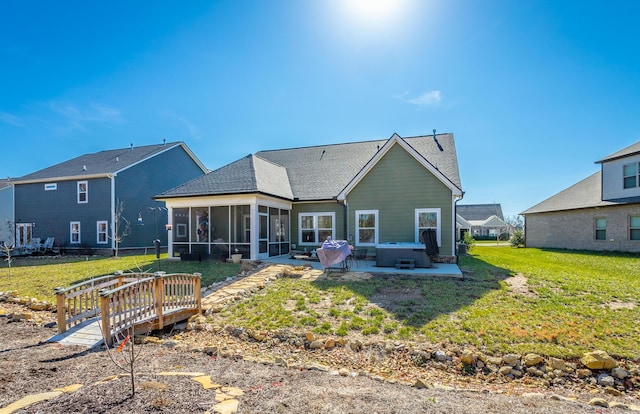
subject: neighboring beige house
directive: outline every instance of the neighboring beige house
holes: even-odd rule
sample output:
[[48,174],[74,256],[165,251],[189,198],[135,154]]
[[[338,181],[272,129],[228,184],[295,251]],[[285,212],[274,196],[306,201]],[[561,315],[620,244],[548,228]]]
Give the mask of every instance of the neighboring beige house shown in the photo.
[[640,141],[596,162],[601,167],[599,171],[572,186],[528,209],[522,213],[525,217],[525,234],[527,247],[549,248],[561,248],[583,250],[640,252]]
[[456,210],[458,215],[457,224],[460,231],[460,236],[462,239],[464,232],[470,232],[473,237],[496,237],[501,234],[506,233],[511,231],[511,226],[504,219],[502,209],[500,204],[470,204],[468,205],[458,205]]

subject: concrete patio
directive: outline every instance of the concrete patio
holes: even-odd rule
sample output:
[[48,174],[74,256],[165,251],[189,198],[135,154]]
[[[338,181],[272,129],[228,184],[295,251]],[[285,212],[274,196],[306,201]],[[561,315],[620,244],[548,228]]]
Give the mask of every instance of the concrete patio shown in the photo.
[[[375,260],[349,260],[349,271],[356,272],[362,272],[374,274],[400,274],[405,275],[428,276],[443,277],[464,278],[460,269],[456,264],[438,263],[432,263],[431,268],[400,269],[393,267],[377,267]],[[303,266],[310,267],[316,270],[325,271],[318,260],[297,259],[293,259],[288,255],[284,255],[261,260],[266,263],[284,264],[294,266]],[[338,265],[329,270],[330,273],[338,273],[342,271]]]

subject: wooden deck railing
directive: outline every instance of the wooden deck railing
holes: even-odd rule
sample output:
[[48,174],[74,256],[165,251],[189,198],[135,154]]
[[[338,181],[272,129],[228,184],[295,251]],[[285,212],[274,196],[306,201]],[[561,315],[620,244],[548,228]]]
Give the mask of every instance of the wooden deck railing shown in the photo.
[[201,312],[200,274],[167,274],[163,272],[149,273],[131,273],[125,274],[120,272],[113,275],[104,276],[63,289],[56,289],[58,313],[58,333],[64,333],[67,328],[86,320],[101,315],[101,327],[107,343],[111,345],[114,335],[130,328],[145,330],[161,329],[165,326],[187,318]]

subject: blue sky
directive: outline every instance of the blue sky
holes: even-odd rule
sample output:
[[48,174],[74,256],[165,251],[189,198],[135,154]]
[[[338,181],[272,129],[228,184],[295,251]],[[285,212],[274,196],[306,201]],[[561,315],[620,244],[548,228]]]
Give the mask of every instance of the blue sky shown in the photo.
[[462,204],[501,203],[505,215],[514,215],[599,170],[594,162],[640,140],[640,23],[640,1],[424,0],[156,1],[63,1],[3,0],[0,4],[0,136],[2,155],[0,177],[17,177],[85,153],[170,141],[184,141],[211,170],[260,150],[387,138],[395,132],[402,136],[431,134],[433,129],[455,135],[464,194]]

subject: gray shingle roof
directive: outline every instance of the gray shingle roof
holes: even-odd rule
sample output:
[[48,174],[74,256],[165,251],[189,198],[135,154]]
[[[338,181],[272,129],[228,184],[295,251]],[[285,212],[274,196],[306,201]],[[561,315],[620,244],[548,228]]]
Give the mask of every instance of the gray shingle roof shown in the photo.
[[254,155],[247,156],[185,183],[163,193],[159,197],[191,196],[202,195],[237,194],[261,192],[288,199],[293,198],[286,169]]
[[0,179],[0,189],[2,189],[9,186],[10,180],[8,179]]
[[597,163],[601,163],[614,160],[615,159],[621,158],[638,154],[640,154],[640,140],[638,142],[627,147],[608,156],[596,162]]
[[503,220],[504,220],[503,212],[500,204],[494,204],[481,204],[457,205],[456,210],[457,214],[461,216],[466,220],[483,221],[494,215]]
[[599,171],[592,175],[530,208],[520,214],[528,214],[577,209],[615,205],[619,203],[606,201],[601,201],[601,191],[602,187],[601,172]]
[[[289,199],[306,200],[329,200],[335,198],[364,167],[367,163],[388,140],[369,141],[261,151],[234,162],[212,172],[159,195],[158,198],[169,197],[242,193],[258,191]],[[439,150],[431,135],[406,138],[404,140],[449,179],[453,185],[461,189],[456,150],[452,133],[436,135],[444,151]]]
[[15,179],[14,182],[25,182],[55,179],[72,179],[75,177],[98,176],[102,176],[115,173],[134,165],[146,159],[164,151],[182,145],[189,154],[190,152],[182,142],[174,142],[170,143],[101,151],[99,152],[82,155],[72,159]]

